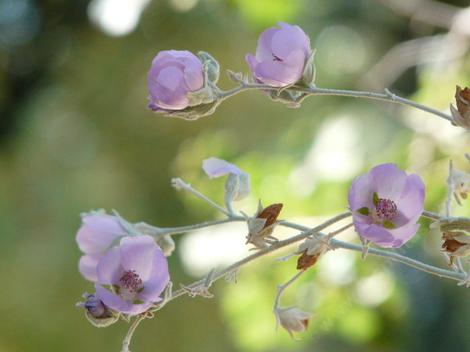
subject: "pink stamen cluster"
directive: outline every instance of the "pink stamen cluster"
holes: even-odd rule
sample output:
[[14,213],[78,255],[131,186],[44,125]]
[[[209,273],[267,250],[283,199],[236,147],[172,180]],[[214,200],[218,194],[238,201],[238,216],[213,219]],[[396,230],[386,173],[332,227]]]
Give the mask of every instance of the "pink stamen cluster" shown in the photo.
[[133,270],[127,270],[129,271],[125,271],[123,275],[120,279],[121,287],[127,289],[131,292],[136,292],[141,288],[143,283],[141,279],[137,273]]
[[376,212],[377,216],[381,219],[387,220],[391,220],[397,215],[398,211],[397,206],[393,200],[387,199],[379,198],[376,207]]

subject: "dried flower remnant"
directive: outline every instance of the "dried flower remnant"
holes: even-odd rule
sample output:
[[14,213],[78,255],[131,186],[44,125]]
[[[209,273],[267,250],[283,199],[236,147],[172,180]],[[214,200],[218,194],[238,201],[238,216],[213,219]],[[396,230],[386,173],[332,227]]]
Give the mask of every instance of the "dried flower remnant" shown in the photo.
[[390,248],[396,248],[400,247],[415,235],[419,227],[418,221],[424,209],[424,185],[420,177],[415,174],[408,175],[393,164],[382,164],[373,168],[367,173],[356,178],[351,185],[348,198],[355,229],[362,238],[383,247]]
[[307,269],[315,264],[320,258],[320,257],[330,249],[330,244],[329,242],[330,238],[308,238],[300,245],[296,253],[300,255],[297,261],[297,270],[303,270]]
[[448,232],[443,232],[442,236],[443,242],[442,246],[442,250],[449,255],[450,259],[450,265],[452,265],[454,261],[455,257],[465,257],[470,255],[470,236],[464,232],[458,231],[446,231]]
[[294,307],[290,307],[286,308],[277,308],[275,312],[278,323],[289,333],[292,338],[294,338],[293,332],[304,332],[308,328],[309,322],[310,317],[311,319],[311,314],[298,309]]
[[456,86],[456,91],[455,96],[457,109],[452,104],[450,107],[452,118],[452,122],[454,125],[470,129],[470,88],[466,87],[463,90],[460,86]]
[[263,208],[261,202],[259,202],[257,213],[252,217],[245,216],[247,219],[248,228],[249,232],[247,236],[247,244],[252,244],[259,249],[266,248],[268,245],[277,241],[277,239],[271,236],[277,223],[277,219],[282,209],[283,205],[282,203],[275,203]]

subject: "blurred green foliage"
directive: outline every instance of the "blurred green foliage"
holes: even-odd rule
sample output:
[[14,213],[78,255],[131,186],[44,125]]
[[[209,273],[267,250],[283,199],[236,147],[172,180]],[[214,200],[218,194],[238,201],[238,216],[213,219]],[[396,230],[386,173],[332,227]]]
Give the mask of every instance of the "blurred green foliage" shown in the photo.
[[[104,330],[91,327],[74,305],[83,291],[93,289],[77,272],[79,252],[74,239],[80,212],[98,208],[115,209],[131,221],[144,221],[159,226],[178,226],[219,216],[196,199],[172,189],[168,179],[178,175],[218,201],[222,200],[223,180],[208,181],[200,169],[202,159],[212,156],[231,160],[252,175],[253,195],[239,207],[254,212],[259,197],[267,203],[283,201],[283,218],[333,215],[346,209],[346,194],[352,178],[375,164],[392,161],[423,176],[427,187],[426,208],[439,212],[446,194],[445,183],[448,159],[452,158],[460,169],[470,169],[463,156],[470,143],[468,136],[436,117],[376,102],[333,97],[309,98],[300,109],[291,110],[274,103],[258,92],[245,93],[224,103],[213,116],[191,123],[154,115],[146,109],[146,72],[155,53],[165,49],[206,50],[219,60],[222,67],[247,72],[244,55],[255,50],[258,32],[280,20],[298,24],[310,35],[317,52],[318,86],[356,89],[363,76],[386,51],[404,40],[442,33],[442,29],[409,21],[375,1],[201,0],[161,0],[148,3],[135,30],[122,37],[109,36],[88,20],[87,1],[0,0],[0,277],[4,277],[0,297],[0,352],[47,351],[118,351],[127,326],[122,322]],[[271,309],[276,285],[287,280],[295,271],[295,260],[272,264],[277,255],[262,259],[241,270],[237,284],[217,283],[213,300],[183,298],[168,305],[154,320],[144,322],[135,335],[133,351],[414,351],[470,351],[468,292],[450,282],[373,258],[363,261],[351,253],[333,252],[286,293],[285,302],[315,312],[310,326],[300,342],[291,340],[284,331],[276,331]],[[453,99],[454,84],[469,85],[470,61],[468,53],[442,66],[428,64],[409,69],[390,88],[430,106],[445,109]],[[438,252],[440,238],[423,224],[418,235],[399,252],[442,266],[446,264]],[[170,259],[172,280],[176,285],[193,279],[182,265],[183,252],[179,248]],[[470,214],[468,201],[456,214]],[[226,88],[233,84],[224,76],[220,85]],[[455,6],[469,5],[465,1],[453,1]]]

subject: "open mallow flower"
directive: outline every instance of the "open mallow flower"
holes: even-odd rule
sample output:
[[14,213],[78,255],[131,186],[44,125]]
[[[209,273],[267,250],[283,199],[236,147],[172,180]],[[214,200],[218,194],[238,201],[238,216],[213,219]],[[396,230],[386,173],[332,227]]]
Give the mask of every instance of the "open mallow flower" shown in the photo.
[[240,200],[249,195],[250,191],[250,176],[235,165],[224,160],[213,157],[203,160],[202,167],[205,173],[211,178],[215,178],[229,175],[226,182],[225,187],[226,196],[235,201]]
[[181,110],[187,108],[190,104],[188,93],[197,91],[203,88],[204,84],[204,76],[203,65],[200,59],[195,55],[188,51],[167,50],[159,52],[152,62],[151,68],[148,73],[149,104],[149,108],[154,111]]
[[382,164],[373,168],[367,173],[356,178],[351,185],[349,192],[349,206],[352,213],[355,229],[362,238],[382,247],[391,248],[396,248],[400,247],[415,235],[419,227],[418,221],[424,209],[424,202],[425,192],[424,185],[420,177],[415,174],[407,175],[405,171],[401,170],[394,164]]
[[[255,80],[274,87],[284,87],[292,85],[301,80],[308,61],[313,65],[313,53],[310,44],[310,40],[300,27],[281,22],[278,22],[279,27],[272,27],[264,31],[260,36],[258,42],[255,56],[251,54],[246,54],[246,60]],[[314,79],[309,76],[308,80]]]
[[79,271],[88,280],[95,282],[97,281],[97,276],[96,269],[98,262],[108,249],[120,238],[129,235],[128,231],[123,225],[123,220],[117,216],[105,214],[104,212],[95,211],[81,215],[82,224],[76,235],[76,240],[80,250],[85,254],[80,258],[79,265]]
[[146,311],[154,304],[162,300],[160,296],[169,282],[168,262],[166,258],[151,236],[143,235],[142,236],[124,237],[118,246],[111,248],[100,260],[97,267],[98,282],[95,286],[96,291],[104,305],[115,311],[129,315],[136,315]]

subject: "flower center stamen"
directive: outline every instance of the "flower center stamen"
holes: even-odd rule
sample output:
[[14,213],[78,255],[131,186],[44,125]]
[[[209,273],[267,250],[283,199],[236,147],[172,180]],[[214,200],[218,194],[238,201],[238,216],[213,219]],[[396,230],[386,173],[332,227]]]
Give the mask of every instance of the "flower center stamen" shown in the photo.
[[134,300],[138,292],[142,289],[143,285],[142,279],[139,276],[134,270],[129,270],[124,272],[123,276],[119,279],[120,285],[120,289],[119,293],[122,298],[128,300]]
[[376,213],[379,218],[383,220],[392,220],[398,213],[398,211],[397,206],[393,200],[387,199],[379,198],[376,205]]

